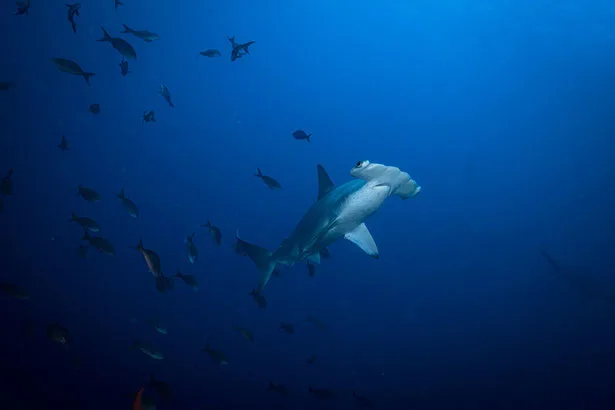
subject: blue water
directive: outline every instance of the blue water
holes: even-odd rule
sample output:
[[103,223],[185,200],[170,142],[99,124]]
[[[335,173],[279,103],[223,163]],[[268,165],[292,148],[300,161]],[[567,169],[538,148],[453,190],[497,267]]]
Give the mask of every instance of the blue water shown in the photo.
[[[150,386],[144,392],[157,400],[157,409],[355,409],[352,391],[372,399],[374,409],[605,409],[613,407],[615,280],[612,276],[615,215],[614,73],[615,8],[610,1],[295,1],[169,2],[129,0],[115,12],[112,0],[83,1],[74,35],[63,3],[33,0],[28,16],[15,16],[12,2],[3,2],[0,19],[0,81],[14,81],[18,87],[0,93],[0,175],[13,168],[14,194],[5,198],[0,223],[0,280],[26,287],[32,298],[24,302],[0,293],[0,398],[3,408],[130,409],[136,391],[147,384],[151,373],[170,384],[174,398],[162,402]],[[349,169],[361,158],[402,168],[424,188],[420,195],[406,201],[391,197],[367,223],[380,251],[380,260],[372,259],[347,240],[334,244],[313,279],[303,264],[287,269],[264,289],[269,307],[260,310],[248,293],[258,284],[258,271],[248,258],[237,256],[232,247],[236,227],[243,238],[273,250],[283,241],[317,196],[316,164],[323,164],[336,184],[350,180]],[[176,280],[175,289],[162,295],[134,246],[141,240],[160,255],[163,272],[170,276],[178,269],[199,279],[198,293]],[[72,212],[95,219],[117,251],[115,258],[91,251],[85,261],[75,255],[84,231],[68,220]],[[126,78],[119,75],[120,54],[107,43],[100,43],[101,26],[132,44],[138,54]],[[51,58],[68,58],[95,74],[89,88],[83,79],[58,71]],[[68,350],[46,338],[46,325],[56,322],[70,330],[72,342]],[[158,347],[166,356],[161,362],[129,348],[135,338]],[[150,43],[120,33],[122,24],[159,33],[160,39]],[[241,42],[254,41],[249,54],[231,63],[229,35]],[[139,220],[130,218],[114,194],[122,188],[139,207]],[[229,366],[216,365],[200,350],[208,343],[228,354]],[[258,167],[279,181],[283,190],[271,191],[253,175]],[[76,196],[79,183],[97,190],[103,200],[91,204]],[[200,255],[195,265],[188,262],[184,239],[193,232]],[[333,389],[338,397],[328,402],[307,393],[308,387]],[[223,231],[219,249],[201,224],[209,220]],[[169,325],[169,335],[160,335],[146,322],[153,317]],[[157,92],[162,82],[170,89],[175,107],[171,109]],[[288,386],[288,398],[267,389],[270,380]],[[291,138],[297,128],[313,133],[310,144]],[[237,324],[254,331],[254,345],[232,328]],[[140,124],[144,110],[155,110],[157,123]],[[304,321],[311,314],[329,327],[324,332]],[[209,59],[197,54],[208,48],[220,49],[222,57]],[[282,321],[296,324],[293,336],[279,330]],[[56,146],[65,134],[72,149],[62,153]],[[560,269],[553,269],[540,252],[557,259]],[[102,106],[99,116],[87,111],[94,102]],[[25,319],[32,322],[32,334],[21,331]],[[305,364],[312,354],[319,358],[315,366]]]

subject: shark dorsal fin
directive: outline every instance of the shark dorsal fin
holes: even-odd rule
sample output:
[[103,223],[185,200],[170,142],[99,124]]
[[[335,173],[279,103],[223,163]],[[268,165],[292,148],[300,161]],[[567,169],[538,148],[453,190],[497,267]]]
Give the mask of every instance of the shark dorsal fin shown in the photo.
[[332,190],[335,186],[322,165],[318,164],[317,166],[318,176],[318,199],[320,199]]

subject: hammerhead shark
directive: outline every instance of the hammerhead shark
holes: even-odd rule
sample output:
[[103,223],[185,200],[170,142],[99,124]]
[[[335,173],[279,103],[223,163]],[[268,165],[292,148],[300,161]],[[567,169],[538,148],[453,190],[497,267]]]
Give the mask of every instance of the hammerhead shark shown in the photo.
[[336,187],[321,164],[317,166],[318,178],[318,198],[296,226],[288,238],[284,240],[279,248],[273,253],[266,249],[242,240],[236,231],[237,243],[261,271],[261,276],[257,292],[261,292],[268,282],[277,264],[291,266],[304,260],[314,263],[320,263],[320,251],[342,237],[352,242],[369,255],[375,258],[379,258],[379,252],[376,244],[364,222],[379,209],[389,196],[395,195],[405,199],[416,196],[422,189],[407,173],[398,168],[373,163],[366,160],[358,162],[350,171],[350,175],[356,178]]

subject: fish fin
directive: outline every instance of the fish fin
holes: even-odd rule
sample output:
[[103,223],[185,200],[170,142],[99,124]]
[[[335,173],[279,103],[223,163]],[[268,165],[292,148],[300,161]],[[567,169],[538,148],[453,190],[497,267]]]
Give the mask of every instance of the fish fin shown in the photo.
[[103,38],[102,38],[96,41],[101,42],[110,41],[111,37],[105,29],[105,28],[101,26],[101,30],[103,31]]
[[123,33],[132,33],[133,30],[128,27],[127,25],[123,24],[122,25],[124,28],[124,30],[120,32]]
[[272,257],[272,253],[266,249],[242,240],[236,231],[236,239],[240,241],[250,259],[254,262],[257,267],[261,272],[261,276],[258,287],[256,290],[257,294],[261,292],[271,277],[276,265],[276,261]]
[[84,236],[82,237],[82,241],[87,241],[91,239],[91,238],[88,231],[86,229],[84,232]]
[[90,79],[93,76],[97,74],[90,72],[84,72],[83,75],[83,77],[86,82],[89,86],[91,86]]
[[318,252],[308,256],[307,259],[308,263],[319,264],[321,263],[320,253]]
[[129,248],[139,251],[141,251],[143,248],[143,244],[141,238],[138,244],[139,245],[134,246],[130,246]]
[[120,199],[125,199],[125,197],[124,188],[122,188],[120,192],[114,195]]
[[312,134],[308,134],[306,137],[306,141],[309,143],[311,143],[310,136],[311,138]]
[[263,175],[260,169],[261,168],[257,168],[257,174],[254,174],[254,176],[259,177],[263,177]]
[[332,190],[335,186],[322,165],[318,164],[317,166],[318,176],[318,199],[320,199]]
[[77,219],[77,215],[73,212],[71,212],[71,219],[69,219],[69,222],[75,221]]
[[355,244],[366,253],[371,256],[377,259],[379,256],[379,252],[376,244],[368,229],[364,223],[355,228],[353,231],[347,233],[344,237]]

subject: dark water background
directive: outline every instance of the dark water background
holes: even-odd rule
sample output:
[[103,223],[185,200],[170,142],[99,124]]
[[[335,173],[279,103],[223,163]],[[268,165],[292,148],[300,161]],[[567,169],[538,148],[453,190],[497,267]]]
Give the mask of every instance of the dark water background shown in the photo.
[[[0,223],[0,281],[20,284],[32,294],[28,302],[0,294],[0,397],[3,409],[118,409],[131,407],[132,395],[148,381],[150,372],[171,384],[174,399],[158,403],[158,409],[355,409],[352,391],[371,398],[376,409],[608,409],[614,406],[615,357],[613,253],[615,217],[614,71],[615,7],[610,1],[291,1],[169,2],[129,0],[115,12],[112,0],[83,0],[76,35],[71,31],[63,2],[33,0],[29,16],[13,16],[14,4],[6,0],[0,10],[0,81],[15,81],[17,88],[0,92],[0,175],[13,168],[14,196],[5,198]],[[335,244],[313,279],[302,264],[288,270],[265,289],[269,307],[262,311],[248,295],[259,279],[254,265],[231,249],[236,227],[245,239],[274,250],[316,198],[316,163],[324,164],[335,183],[349,180],[349,170],[359,158],[396,166],[410,173],[424,188],[419,196],[405,202],[393,197],[367,223],[381,252],[375,261],[346,240]],[[139,254],[129,248],[140,240],[160,254],[164,273],[184,272],[199,277],[199,293],[178,282],[174,291],[159,295]],[[115,258],[91,252],[85,261],[75,256],[83,231],[68,219],[72,211],[95,219],[117,251]],[[107,43],[97,43],[101,26],[132,43],[138,53],[127,78],[119,73],[120,54]],[[50,60],[65,57],[96,73],[89,88],[82,79],[59,72]],[[70,330],[73,341],[68,351],[46,338],[45,327],[56,321]],[[166,358],[159,362],[129,348],[135,337],[161,348]],[[250,55],[231,63],[229,35],[241,42],[254,40]],[[149,44],[120,32],[122,24],[159,33],[160,39]],[[230,365],[219,367],[199,350],[207,343],[228,353]],[[114,196],[122,187],[139,208],[139,220],[131,219]],[[183,239],[194,231],[200,254],[196,265],[189,264]],[[103,201],[91,205],[75,195],[80,183],[98,190]],[[271,191],[252,175],[258,167],[281,182],[283,190]],[[218,249],[200,224],[210,220],[222,229],[222,246]],[[334,389],[339,397],[327,403],[308,394],[308,386]],[[287,385],[291,392],[286,399],[266,389],[270,380]],[[170,88],[176,108],[170,108],[156,92],[161,82]],[[170,326],[167,337],[156,333],[146,321],[154,317]],[[254,331],[255,343],[250,345],[232,326],[244,326]],[[314,134],[311,144],[291,138],[298,127]],[[217,47],[224,54],[216,60],[198,56],[198,51]],[[326,333],[302,321],[310,314],[328,325]],[[141,125],[141,114],[155,109],[157,123]],[[297,324],[292,336],[279,331],[281,320]],[[68,153],[55,148],[64,134],[72,144]],[[561,267],[553,269],[539,251],[547,251]],[[91,103],[101,104],[99,116],[87,112]],[[304,364],[312,353],[319,357],[315,367]],[[30,331],[22,332],[24,320],[32,321]]]

